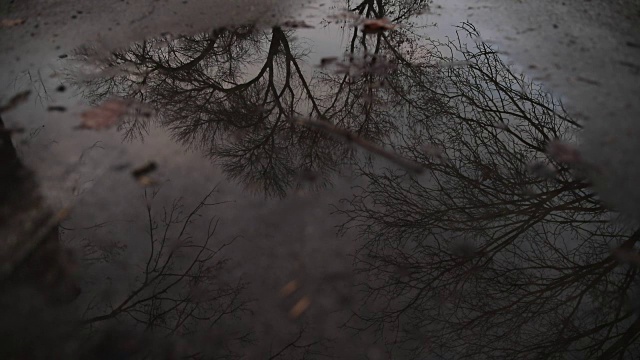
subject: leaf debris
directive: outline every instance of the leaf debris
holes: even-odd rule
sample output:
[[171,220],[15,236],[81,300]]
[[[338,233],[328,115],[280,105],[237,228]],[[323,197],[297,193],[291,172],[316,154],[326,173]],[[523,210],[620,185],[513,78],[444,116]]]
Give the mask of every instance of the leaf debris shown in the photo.
[[303,20],[301,21],[291,20],[289,21],[285,21],[280,25],[284,28],[303,28],[310,29],[315,27],[313,26],[308,24],[304,21]]
[[31,91],[27,90],[18,93],[11,98],[7,103],[7,104],[0,106],[0,114],[8,111],[13,109],[23,103],[27,101],[31,93]]
[[378,19],[365,19],[361,21],[362,27],[362,31],[365,33],[378,33],[395,29],[399,26],[397,24],[393,24],[388,18],[380,18]]
[[280,291],[280,295],[283,297],[287,297],[294,293],[297,289],[298,289],[299,285],[297,280],[292,280],[282,287]]
[[0,28],[11,28],[16,26],[23,25],[26,21],[27,20],[22,18],[19,18],[15,19],[4,19],[0,20]]
[[136,178],[139,178],[157,170],[157,164],[153,161],[149,161],[149,162],[144,165],[143,165],[132,170],[131,174]]
[[120,99],[110,99],[112,100],[107,100],[97,107],[84,111],[81,115],[81,124],[77,127],[78,129],[101,130],[108,129],[116,125],[127,112],[131,102]]
[[308,309],[311,304],[311,300],[308,296],[304,296],[293,306],[289,313],[290,317],[294,318],[294,319],[299,317]]
[[66,107],[57,105],[50,105],[52,106],[48,106],[47,110],[51,112],[64,112],[67,110]]

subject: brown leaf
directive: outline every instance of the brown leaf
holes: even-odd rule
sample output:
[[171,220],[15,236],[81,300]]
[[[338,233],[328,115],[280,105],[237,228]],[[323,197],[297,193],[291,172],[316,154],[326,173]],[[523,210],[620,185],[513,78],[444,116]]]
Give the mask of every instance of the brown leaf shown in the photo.
[[133,177],[137,180],[139,184],[146,187],[149,186],[153,186],[158,183],[152,178],[147,175],[157,170],[157,165],[154,161],[150,161],[144,165],[133,169],[131,173]]
[[7,104],[0,106],[0,114],[8,111],[27,101],[27,100],[30,95],[31,91],[27,90],[28,91],[23,91],[13,96],[7,103]]
[[299,286],[297,280],[292,280],[282,287],[280,291],[280,295],[283,297],[287,297],[294,293],[298,288]]
[[146,187],[148,187],[156,185],[157,183],[155,180],[150,177],[145,175],[146,176],[141,176],[137,178],[138,183],[143,186]]
[[127,112],[130,104],[130,102],[120,99],[112,99],[104,102],[97,107],[93,108],[81,113],[82,123],[77,127],[80,129],[84,129],[99,130],[108,129],[116,125]]
[[0,28],[9,28],[21,25],[25,23],[26,21],[26,19],[4,19],[0,20]]
[[390,19],[384,18],[378,19],[366,19],[362,21],[363,31],[365,33],[376,33],[395,29],[398,25],[391,23]]
[[311,304],[311,299],[307,296],[305,296],[299,300],[293,307],[290,311],[289,314],[292,318],[297,318],[301,316],[309,307]]
[[47,110],[51,112],[64,112],[66,111],[66,107],[57,105],[52,105],[48,107]]
[[146,164],[142,166],[136,168],[132,170],[131,174],[137,179],[141,179],[140,178],[145,176],[154,171],[157,169],[157,164],[153,161],[151,161]]
[[56,215],[57,219],[60,221],[64,220],[68,218],[71,212],[71,210],[69,207],[65,207],[58,211],[58,212]]
[[320,66],[323,67],[337,62],[339,58],[335,57],[324,57],[326,58],[322,58],[321,61]]

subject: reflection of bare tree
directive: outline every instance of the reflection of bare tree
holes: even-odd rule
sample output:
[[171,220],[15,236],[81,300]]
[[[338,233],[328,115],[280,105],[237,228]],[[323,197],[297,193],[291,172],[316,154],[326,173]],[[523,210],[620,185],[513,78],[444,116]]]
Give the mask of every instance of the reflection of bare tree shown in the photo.
[[[545,145],[554,138],[569,138],[580,126],[567,116],[559,102],[505,65],[490,46],[480,42],[474,28],[467,23],[459,30],[459,37],[447,43],[428,42],[433,62],[440,63],[440,83],[425,88],[417,80],[415,93],[433,93],[448,103],[434,115],[408,116],[409,131],[396,146],[405,155],[429,166],[428,177],[411,179],[400,171],[362,166],[360,170],[369,183],[356,196],[345,201],[343,213],[350,218],[343,228],[355,231],[365,240],[356,261],[368,279],[364,284],[368,300],[350,324],[359,329],[374,327],[392,350],[418,357],[430,352],[444,358],[636,358],[640,350],[637,341],[640,331],[640,322],[632,301],[637,288],[637,267],[624,265],[610,251],[616,245],[620,251],[636,253],[640,232],[609,221],[612,215],[604,208],[577,173],[544,157]],[[418,74],[428,65],[406,62],[406,70]],[[527,169],[547,169],[551,180],[531,174]],[[554,173],[540,162],[548,162],[558,170]]]
[[[165,43],[153,40],[138,44],[126,51],[116,54],[101,70],[133,68],[138,76],[132,76],[130,70],[105,79],[94,80],[90,85],[90,98],[98,99],[114,94],[148,103],[159,110],[161,125],[169,128],[174,137],[184,144],[201,148],[209,155],[219,160],[229,176],[242,180],[247,185],[258,186],[268,194],[282,195],[286,189],[292,187],[301,173],[322,173],[335,167],[346,150],[337,148],[323,135],[308,129],[294,127],[288,120],[298,116],[317,116],[320,110],[315,96],[311,94],[311,80],[307,80],[299,63],[303,54],[291,47],[287,33],[279,27],[265,32],[253,28],[222,29],[199,36],[183,38]],[[142,116],[128,120],[122,127],[128,137],[142,135],[149,123]]]
[[[199,344],[198,352],[209,350],[224,354],[231,353],[234,341],[247,341],[250,332],[225,323],[228,318],[237,318],[242,312],[247,311],[246,302],[241,296],[245,283],[229,283],[225,278],[225,260],[220,258],[220,252],[232,242],[216,245],[213,240],[219,221],[214,218],[210,219],[202,235],[195,231],[201,225],[198,221],[204,209],[216,205],[212,201],[213,189],[192,209],[187,211],[178,199],[159,213],[151,207],[158,191],[144,192],[147,203],[147,245],[140,274],[128,273],[122,278],[113,277],[111,281],[130,284],[123,295],[104,295],[99,291],[88,294],[91,299],[85,299],[88,304],[84,313],[83,324],[94,330],[98,324],[106,321],[129,324],[128,330],[140,329],[158,336],[171,336],[196,337],[204,333],[216,334],[216,349],[208,349],[209,344]],[[84,247],[86,255],[83,261],[95,264],[117,264],[134,244],[95,244],[89,241]],[[225,331],[216,331],[222,326]]]
[[[395,90],[384,84],[394,65],[384,54],[394,54],[387,48],[392,42],[383,43],[381,34],[366,36],[356,27],[345,59],[348,70],[339,72],[327,68],[311,72],[305,61],[306,52],[290,41],[291,33],[279,27],[263,31],[252,27],[216,30],[211,33],[171,40],[163,39],[148,40],[111,55],[107,60],[96,60],[93,51],[85,50],[78,53],[85,63],[96,65],[100,74],[81,81],[87,96],[95,102],[113,95],[143,102],[158,110],[160,124],[169,129],[172,135],[183,144],[196,147],[218,161],[229,176],[270,195],[283,195],[287,189],[303,186],[308,179],[314,179],[315,188],[329,185],[328,175],[349,159],[353,151],[323,133],[293,123],[289,120],[299,118],[316,118],[369,140],[382,141],[395,129],[395,114],[389,108],[400,100]],[[383,2],[366,1],[354,8],[355,12],[367,17],[393,16],[394,21],[406,20],[426,2]],[[142,137],[147,130],[152,118],[143,111],[127,118],[120,128],[127,138]],[[404,42],[403,31],[387,38],[394,39],[393,47]]]
[[319,352],[316,348],[320,341],[311,341],[304,339],[306,329],[304,325],[302,325],[297,333],[293,335],[292,339],[280,347],[278,348],[272,348],[268,353],[268,357],[264,357],[269,360],[276,359],[311,359],[317,357],[327,357],[328,355]]

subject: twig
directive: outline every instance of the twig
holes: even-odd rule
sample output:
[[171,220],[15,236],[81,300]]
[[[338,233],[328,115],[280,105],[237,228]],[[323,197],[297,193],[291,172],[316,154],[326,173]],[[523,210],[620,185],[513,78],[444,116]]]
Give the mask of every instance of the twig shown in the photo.
[[369,152],[380,156],[406,169],[415,174],[423,174],[424,168],[421,164],[405,158],[394,152],[385,149],[375,144],[344,129],[338,127],[328,122],[308,119],[292,118],[291,122],[323,131],[335,136],[342,138],[349,142],[353,143]]

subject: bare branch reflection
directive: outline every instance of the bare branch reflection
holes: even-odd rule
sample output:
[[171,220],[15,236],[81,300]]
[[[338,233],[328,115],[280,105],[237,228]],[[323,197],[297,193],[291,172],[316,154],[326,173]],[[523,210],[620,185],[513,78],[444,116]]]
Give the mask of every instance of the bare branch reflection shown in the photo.
[[[219,29],[207,34],[173,39],[151,39],[105,57],[94,49],[81,49],[76,56],[85,74],[75,80],[90,100],[97,102],[115,96],[148,104],[157,111],[159,125],[168,129],[175,139],[186,146],[199,149],[218,162],[229,177],[240,181],[248,187],[272,196],[284,196],[288,189],[309,186],[314,190],[330,186],[330,175],[352,159],[353,151],[348,143],[334,139],[328,134],[291,123],[290,119],[307,118],[328,122],[354,135],[373,142],[387,141],[390,134],[397,130],[394,104],[402,101],[400,95],[387,83],[396,66],[391,57],[398,51],[390,49],[409,42],[409,28],[383,40],[383,35],[365,36],[361,29],[355,28],[340,71],[330,67],[312,69],[307,61],[308,51],[292,41],[293,32],[276,26],[266,31],[249,26],[230,29]],[[425,5],[426,1],[390,3],[366,1],[354,7],[354,11],[364,16],[393,16],[394,21],[406,21]],[[125,119],[119,129],[127,140],[143,138],[156,118],[151,112],[139,111]]]
[[[581,126],[568,116],[559,101],[505,65],[492,48],[483,42],[471,24],[462,25],[457,37],[446,43],[431,41],[426,45],[440,69],[440,82],[430,87],[416,83],[414,94],[434,93],[448,102],[435,116],[409,116],[408,134],[395,146],[402,154],[429,167],[428,177],[409,177],[402,171],[363,164],[359,170],[368,182],[351,199],[345,199],[339,212],[350,218],[341,229],[356,232],[363,242],[355,261],[366,280],[361,284],[367,299],[347,325],[359,330],[374,329],[392,352],[417,359],[431,353],[443,358],[602,358],[637,358],[640,323],[636,303],[638,266],[624,264],[610,249],[636,254],[640,231],[610,220],[616,216],[601,204],[588,187],[581,167],[570,169],[545,156],[546,143],[556,138],[571,140]],[[406,61],[406,68],[418,79],[425,65]]]
[[[93,333],[101,334],[111,326],[117,323],[121,328],[125,323],[128,331],[152,334],[156,338],[166,337],[170,343],[179,338],[184,342],[192,342],[191,348],[198,349],[187,358],[199,359],[213,356],[226,358],[239,356],[239,344],[250,342],[252,330],[239,326],[242,314],[249,311],[247,298],[242,294],[246,284],[241,280],[230,280],[228,275],[227,260],[221,252],[234,241],[221,242],[216,233],[219,223],[217,217],[212,217],[204,224],[202,218],[207,209],[220,205],[214,201],[215,188],[207,194],[191,209],[186,209],[181,199],[174,200],[168,207],[156,209],[155,203],[159,190],[144,190],[144,199],[146,203],[146,239],[105,240],[101,232],[113,232],[115,224],[85,228],[94,235],[81,242],[70,240],[72,245],[82,245],[82,258],[87,274],[84,286],[89,290],[78,301],[78,305],[86,304],[83,313],[82,325]],[[208,336],[216,341],[207,344],[198,339]],[[183,355],[184,349],[174,345],[172,351]],[[140,232],[132,229],[131,234]]]
[[[365,300],[346,325],[361,332],[374,331],[395,357],[420,358],[431,354],[439,358],[639,358],[640,319],[637,314],[637,246],[639,229],[611,220],[616,216],[600,202],[585,179],[595,170],[578,162],[569,167],[544,153],[555,140],[574,141],[582,125],[567,115],[562,102],[506,64],[469,23],[461,24],[455,37],[443,42],[414,33],[410,20],[427,2],[367,0],[349,4],[350,18],[385,18],[405,25],[396,31],[368,33],[354,26],[344,56],[321,59],[320,67],[310,70],[307,50],[293,40],[293,32],[279,27],[263,30],[251,26],[217,30],[196,36],[148,40],[104,58],[89,48],[77,54],[99,74],[77,80],[94,102],[116,96],[149,104],[158,116],[142,111],[129,116],[119,128],[127,139],[141,139],[152,126],[164,126],[177,141],[216,160],[229,177],[270,196],[284,196],[291,188],[325,188],[344,164],[353,165],[366,183],[340,205],[336,213],[348,218],[341,230],[353,232],[362,241],[355,262],[362,275]],[[165,271],[163,256],[173,252],[150,239],[151,252],[141,280],[130,295],[86,318],[88,323],[130,314],[140,324],[168,330],[191,323],[181,316],[169,315],[164,309],[207,311],[185,291],[156,303],[147,301],[146,292],[161,291],[178,279],[200,278],[200,262],[217,252],[202,244],[193,263],[181,272]],[[387,160],[402,158],[389,167],[367,156],[355,156],[352,145],[373,144],[368,148],[394,152]],[[408,173],[413,164],[427,173],[418,177]],[[320,131],[296,124],[326,124]],[[221,296],[233,299],[234,287]],[[200,313],[193,321],[214,318]],[[294,349],[299,338],[284,345]],[[213,312],[226,314],[224,306]]]

